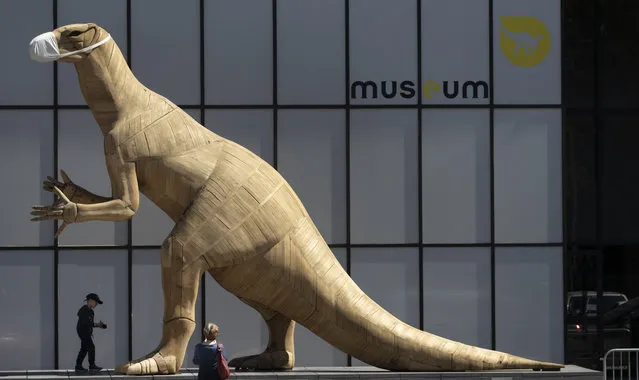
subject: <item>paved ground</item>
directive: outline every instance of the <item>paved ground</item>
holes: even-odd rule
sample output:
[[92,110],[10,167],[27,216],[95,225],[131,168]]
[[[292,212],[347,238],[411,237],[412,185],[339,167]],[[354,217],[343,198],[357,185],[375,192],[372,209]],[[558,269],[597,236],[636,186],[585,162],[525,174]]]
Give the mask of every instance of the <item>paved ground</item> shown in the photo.
[[[584,368],[570,365],[560,371],[541,372],[535,371],[496,371],[452,373],[448,372],[391,372],[371,367],[298,367],[291,371],[279,372],[236,372],[232,370],[230,379],[241,380],[278,380],[282,379],[293,380],[323,380],[336,379],[343,380],[360,379],[383,380],[400,379],[421,380],[428,379],[453,380],[457,379],[470,380],[504,380],[527,379],[548,380],[599,380],[603,378],[602,373]],[[197,368],[187,368],[174,375],[138,376],[127,376],[116,374],[111,370],[103,370],[99,372],[77,373],[72,370],[44,370],[0,371],[0,380],[24,380],[28,379],[51,380],[90,378],[92,380],[123,380],[127,379],[142,380],[164,379],[187,380],[193,380],[197,378]]]

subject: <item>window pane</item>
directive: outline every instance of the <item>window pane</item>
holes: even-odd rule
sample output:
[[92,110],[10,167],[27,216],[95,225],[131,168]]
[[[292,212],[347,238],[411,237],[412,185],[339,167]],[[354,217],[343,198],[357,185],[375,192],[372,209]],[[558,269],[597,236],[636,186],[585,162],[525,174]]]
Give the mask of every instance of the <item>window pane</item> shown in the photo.
[[[107,31],[118,46],[125,58],[127,57],[126,0],[120,0],[105,2],[92,1],[91,6],[87,6],[87,2],[83,0],[59,0],[57,6],[58,12],[58,25],[62,26],[67,24],[91,22],[95,23]],[[59,103],[63,105],[84,105],[86,102],[81,93],[76,70],[74,65],[70,63],[60,63],[58,66],[58,85]]]
[[[353,248],[351,254],[351,276],[360,288],[376,303],[402,321],[414,327],[419,329],[419,253],[417,248]],[[370,366],[355,358],[352,358],[352,366]],[[385,281],[380,281],[381,277]]]
[[233,141],[243,146],[259,156],[273,166],[274,151],[273,148],[273,117],[272,110],[256,109],[258,110],[206,110],[206,127],[215,133]]
[[[347,354],[339,350],[332,346],[303,326],[298,323],[295,327],[295,364],[297,367],[312,366],[347,367]],[[346,249],[342,248],[333,248],[331,249],[342,266],[346,271]]]
[[491,263],[490,248],[425,248],[423,257],[424,311],[424,331],[449,339],[472,345],[490,349],[492,344],[491,323]]
[[314,1],[310,0],[279,0],[277,4],[278,44],[278,104],[343,104],[345,100],[345,9],[343,1],[335,0]]
[[346,166],[345,115],[343,110],[281,110],[278,117],[278,170],[286,179],[300,198],[323,237],[329,243],[346,243]]
[[496,104],[561,104],[561,21],[560,14],[561,2],[554,0],[493,0],[493,41],[494,69],[494,100]]
[[562,247],[510,247],[508,248],[496,248],[495,261],[495,286],[496,350],[536,360],[563,363],[564,350],[563,343],[563,274]]
[[495,204],[495,238],[497,243],[538,243],[562,241],[562,168],[561,110],[495,110],[494,140]]
[[206,104],[271,104],[273,88],[272,13],[272,3],[265,1],[257,2],[248,0],[230,1],[213,0],[204,2],[205,16],[204,22],[205,44],[205,58]]
[[422,77],[423,104],[487,104],[489,100],[489,5],[487,0],[422,0]]
[[0,1],[0,31],[5,38],[3,38],[3,47],[2,68],[0,75],[0,105],[53,105],[53,63],[41,63],[31,59],[27,50],[29,42],[38,35],[53,30],[53,3],[49,0],[15,1],[6,1]]
[[179,2],[167,0],[137,0],[131,2],[132,24],[132,68],[137,78],[143,85],[165,97],[177,104],[200,104],[200,37],[199,0],[183,0]]
[[[168,215],[164,213],[161,209],[145,196],[141,193],[140,200],[140,205],[133,218],[132,225],[132,241],[134,245],[154,245],[158,246],[162,244],[165,238],[169,235],[175,224]],[[184,111],[200,123],[201,120],[201,113],[199,109],[185,109]]]
[[[161,273],[160,251],[155,249],[149,250],[134,250],[132,260],[132,326],[133,360],[154,350],[160,342],[162,335],[164,304]],[[198,293],[195,310],[196,327],[191,337],[182,367],[193,367],[192,360],[194,346],[201,340],[202,323],[201,318],[201,294]]]
[[351,235],[353,243],[414,243],[418,241],[418,203],[417,114],[417,110],[353,110],[351,114],[350,158],[351,162]]
[[[59,110],[58,146],[59,168],[65,171],[72,181],[77,185],[95,194],[106,197],[111,197],[112,193],[110,180],[106,166],[106,161],[104,153],[104,137],[90,110]],[[75,223],[67,227],[59,238],[59,245],[125,245],[127,241],[127,221],[116,222],[98,221],[89,221],[80,223]],[[58,181],[63,181],[62,176],[57,172]]]
[[54,297],[53,280],[54,270],[53,251],[0,251],[0,306],[0,351],[0,370],[30,370],[54,368]]
[[423,243],[432,244],[479,243],[490,242],[490,124],[488,110],[474,110],[470,109],[448,110],[424,110],[422,122],[423,134],[422,138],[423,210]]
[[359,0],[350,0],[350,56],[351,104],[416,104],[418,87],[417,83],[417,9],[415,1]]
[[11,180],[11,186],[0,187],[0,196],[6,200],[3,204],[3,217],[0,222],[0,246],[42,246],[53,245],[54,227],[52,221],[31,222],[31,206],[36,205],[51,205],[54,201],[54,195],[42,189],[42,181],[53,174],[53,120],[51,111],[29,110],[20,110],[10,111],[0,110],[0,125],[4,128],[0,142],[0,157],[5,164],[0,165],[0,177]]
[[[128,313],[125,301],[128,297],[127,264],[127,250],[75,250],[69,251],[61,250],[59,256],[59,291],[58,306],[59,360],[60,368],[74,368],[77,355],[80,348],[80,340],[76,332],[77,312],[83,305],[87,293],[97,293],[104,303],[94,308],[96,324],[101,320],[108,325],[108,329],[94,329],[94,343],[96,347],[96,364],[105,368],[112,368],[128,360]],[[84,358],[86,368],[88,359]]]

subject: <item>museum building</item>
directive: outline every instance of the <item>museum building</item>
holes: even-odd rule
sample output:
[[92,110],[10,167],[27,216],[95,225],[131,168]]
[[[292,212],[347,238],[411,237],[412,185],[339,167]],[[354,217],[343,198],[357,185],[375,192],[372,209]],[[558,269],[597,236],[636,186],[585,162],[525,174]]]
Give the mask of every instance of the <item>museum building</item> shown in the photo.
[[[152,351],[161,338],[163,307],[160,249],[175,223],[144,195],[132,219],[120,222],[95,221],[71,224],[55,239],[60,221],[30,221],[32,205],[52,205],[55,196],[41,185],[48,175],[62,182],[61,169],[75,183],[96,194],[110,197],[111,187],[105,163],[103,136],[82,94],[73,63],[39,63],[29,58],[27,46],[35,36],[66,24],[94,22],[108,31],[141,84],[173,101],[206,128],[247,148],[278,170],[296,192],[333,253],[357,285],[378,304],[409,325],[460,342],[534,359],[597,368],[606,351],[615,347],[639,347],[638,311],[608,314],[639,296],[639,197],[634,161],[638,160],[639,80],[635,35],[639,3],[592,0],[235,0],[118,0],[87,3],[79,0],[0,1],[0,37],[5,54],[0,65],[0,147],[3,217],[0,227],[0,370],[73,368],[80,342],[76,334],[77,313],[88,293],[97,293],[104,303],[95,308],[95,319],[108,322],[108,329],[94,331],[97,364],[109,368]],[[196,305],[196,326],[184,364],[189,367],[205,322],[217,323],[229,358],[263,352],[269,332],[261,315],[227,291],[208,274],[202,280]],[[361,366],[367,364],[340,351],[298,323],[295,330],[296,366]]]

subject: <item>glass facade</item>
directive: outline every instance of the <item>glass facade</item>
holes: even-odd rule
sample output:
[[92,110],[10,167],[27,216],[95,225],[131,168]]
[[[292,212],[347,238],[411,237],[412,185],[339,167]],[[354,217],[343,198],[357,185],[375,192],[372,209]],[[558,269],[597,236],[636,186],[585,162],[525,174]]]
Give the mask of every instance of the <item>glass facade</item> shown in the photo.
[[[0,35],[7,52],[0,75],[0,172],[7,181],[0,191],[5,202],[0,241],[0,340],[0,369],[70,368],[80,345],[73,328],[84,294],[96,291],[106,303],[96,309],[96,318],[109,323],[109,329],[96,332],[97,362],[108,368],[154,349],[159,339],[162,314],[159,249],[174,223],[144,196],[133,220],[119,223],[93,222],[70,225],[56,241],[54,222],[28,222],[31,205],[53,203],[53,196],[42,189],[41,181],[64,170],[74,182],[98,194],[110,195],[99,129],[82,98],[72,64],[41,64],[30,60],[25,48],[33,36],[68,23],[95,22],[109,31],[141,82],[175,102],[208,128],[249,148],[280,171],[299,195],[326,241],[349,274],[372,299],[410,325],[454,340],[542,360],[592,366],[605,346],[637,343],[635,327],[610,344],[600,312],[608,302],[602,291],[637,297],[631,247],[634,243],[632,182],[618,162],[636,153],[630,148],[634,103],[617,94],[624,89],[603,89],[598,72],[613,71],[603,34],[586,48],[578,43],[603,20],[602,1],[536,0],[278,0],[255,2],[244,0],[117,0],[89,5],[79,0],[0,1]],[[190,346],[199,340],[203,321],[218,322],[229,357],[262,352],[268,340],[268,329],[258,313],[221,288],[208,274],[202,284],[197,305],[197,327]],[[363,365],[298,325],[296,332],[296,366]],[[577,320],[588,316],[574,312],[575,292],[594,291],[600,302],[588,334],[573,331]]]

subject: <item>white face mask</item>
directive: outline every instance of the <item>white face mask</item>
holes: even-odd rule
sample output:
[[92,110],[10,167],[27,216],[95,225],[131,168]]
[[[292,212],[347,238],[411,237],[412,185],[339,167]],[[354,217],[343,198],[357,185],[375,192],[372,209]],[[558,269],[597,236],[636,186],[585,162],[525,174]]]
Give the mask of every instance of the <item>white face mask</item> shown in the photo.
[[74,51],[63,54],[60,54],[58,47],[57,40],[53,32],[47,32],[33,38],[29,44],[29,51],[31,59],[41,62],[48,62],[55,61],[61,58],[84,52],[90,51],[100,46],[108,41],[112,37],[109,35],[99,42],[79,50]]

